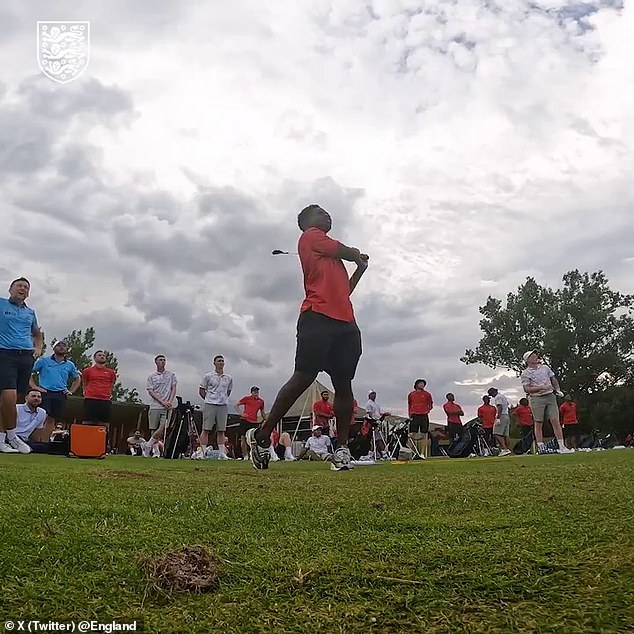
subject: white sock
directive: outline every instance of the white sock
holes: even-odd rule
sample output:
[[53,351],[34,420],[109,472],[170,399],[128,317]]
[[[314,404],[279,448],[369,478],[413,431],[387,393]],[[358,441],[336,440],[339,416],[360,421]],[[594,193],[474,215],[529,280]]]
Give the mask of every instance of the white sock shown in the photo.
[[147,443],[148,450],[149,449],[151,449],[157,442],[157,441],[152,435]]
[[206,454],[207,446],[207,445],[200,444],[200,448],[204,455],[205,452]]
[[14,440],[17,437],[16,428],[10,430],[6,430],[6,436],[8,441]]
[[4,432],[0,432],[0,443],[6,443],[6,433]]
[[558,442],[560,449],[564,449],[566,448],[565,443],[566,442],[562,439],[558,439]]

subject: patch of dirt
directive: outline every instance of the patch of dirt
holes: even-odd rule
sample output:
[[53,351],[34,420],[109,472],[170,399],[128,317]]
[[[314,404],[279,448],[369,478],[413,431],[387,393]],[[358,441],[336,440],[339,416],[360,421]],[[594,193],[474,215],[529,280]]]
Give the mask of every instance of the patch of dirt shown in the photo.
[[203,546],[184,547],[184,548],[145,559],[142,564],[155,589],[169,592],[190,593],[202,593],[215,591],[219,588],[220,582],[219,578],[220,560]]
[[157,476],[152,473],[131,471],[119,470],[110,470],[110,471],[99,472],[100,477],[107,478],[153,478]]
[[376,509],[379,510],[385,510],[386,506],[385,502],[381,501],[375,501],[370,504],[371,507]]

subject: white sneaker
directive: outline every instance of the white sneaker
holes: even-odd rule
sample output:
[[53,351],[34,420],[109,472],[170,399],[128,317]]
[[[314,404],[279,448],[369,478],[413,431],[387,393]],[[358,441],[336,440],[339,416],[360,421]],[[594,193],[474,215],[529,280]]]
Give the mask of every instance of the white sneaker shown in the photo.
[[562,454],[567,454],[574,453],[574,450],[568,449],[567,447],[560,445],[559,448],[559,453]]
[[347,447],[339,447],[331,459],[331,470],[338,471],[345,470],[349,470],[353,468],[353,466],[351,463],[351,456],[349,451]]
[[513,452],[509,451],[511,450],[505,449],[500,452],[499,456],[506,456],[511,454]]
[[232,460],[226,453],[220,452],[219,451],[218,459],[221,460]]
[[31,453],[32,449],[22,440],[17,436],[11,440],[7,438],[7,444],[14,449],[23,454],[27,454]]
[[0,453],[8,453],[12,454],[15,453],[19,453],[19,451],[15,449],[5,442],[1,443],[0,444]]

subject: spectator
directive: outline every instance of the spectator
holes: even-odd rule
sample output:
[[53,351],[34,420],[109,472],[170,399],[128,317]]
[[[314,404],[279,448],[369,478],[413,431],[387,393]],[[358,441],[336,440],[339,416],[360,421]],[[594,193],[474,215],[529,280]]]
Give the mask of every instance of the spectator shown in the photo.
[[[272,434],[272,446],[274,447],[274,451],[278,460],[295,461],[292,451],[292,443],[290,435],[287,431],[280,434]],[[278,430],[274,430],[275,433]]]
[[521,380],[524,390],[529,397],[530,406],[534,416],[534,430],[538,453],[549,453],[543,441],[543,424],[546,420],[550,421],[558,444],[560,453],[571,453],[565,445],[559,418],[559,410],[557,406],[556,396],[563,396],[558,382],[551,368],[544,364],[535,350],[529,350],[523,356],[523,361],[528,365],[521,375]]
[[325,390],[320,393],[321,398],[313,403],[312,410],[313,426],[319,426],[323,429],[323,434],[329,436],[330,434],[330,423],[334,416],[334,410],[332,405],[329,400],[329,392]]
[[49,357],[41,357],[35,362],[30,380],[31,388],[39,390],[42,395],[42,407],[47,413],[52,425],[56,422],[63,421],[67,398],[72,395],[79,389],[81,382],[81,376],[74,363],[67,358],[69,350],[67,342],[62,340],[52,343],[53,354]]
[[64,429],[62,422],[57,422],[49,438],[49,442],[54,443],[61,443],[65,441],[69,438],[69,434],[68,430]]
[[410,425],[410,436],[416,445],[421,457],[426,458],[428,454],[429,434],[429,414],[433,407],[433,399],[431,393],[426,390],[426,381],[423,379],[417,379],[414,383],[414,390],[408,394],[408,415],[411,420]]
[[228,404],[233,386],[233,378],[224,372],[225,362],[223,355],[216,355],[213,359],[214,371],[204,375],[199,388],[199,396],[204,399],[203,414],[203,428],[200,438],[202,454],[206,454],[210,432],[216,431],[219,454],[219,459],[225,460],[229,459],[226,453],[226,430],[228,415]]
[[[245,460],[249,454],[248,446],[245,439],[247,431],[252,428],[257,429],[261,423],[258,420],[258,414],[263,422],[266,416],[265,411],[265,403],[261,397],[259,387],[253,386],[250,390],[250,394],[241,398],[235,405],[236,409],[240,412],[241,416],[239,435],[241,443],[241,448],[242,456]],[[239,411],[242,406],[243,410]]]
[[298,457],[298,460],[304,459],[309,460],[329,461],[332,457],[332,447],[330,439],[328,436],[324,435],[321,427],[316,425],[312,429],[313,434],[308,439],[304,448]]
[[534,435],[533,424],[534,424],[532,412],[527,398],[521,398],[517,407],[511,410],[511,412],[516,418],[522,438],[522,444],[528,452],[528,448],[533,444]]
[[579,448],[579,427],[577,415],[577,406],[570,394],[565,394],[564,401],[560,406],[559,411],[561,419],[561,423],[563,428],[563,434],[564,438],[569,439],[569,442],[575,450]]
[[111,403],[113,388],[117,378],[116,371],[106,365],[107,358],[106,351],[97,350],[93,356],[94,362],[93,366],[84,369],[81,375],[84,397],[84,422],[90,424],[98,424],[109,425],[111,416]]
[[142,436],[140,430],[136,430],[133,435],[127,438],[128,452],[133,456],[143,456],[143,449],[146,442]]
[[462,408],[459,404],[455,403],[455,397],[451,392],[446,395],[447,402],[443,406],[443,408],[447,417],[447,433],[451,441],[454,442],[462,436],[463,428],[461,417],[465,415]]
[[496,420],[493,429],[494,436],[500,448],[500,456],[510,455],[512,453],[510,449],[510,405],[507,397],[493,387],[488,390],[489,396],[493,397],[496,408]]
[[0,298],[0,453],[30,453],[30,447],[20,439],[16,432],[17,416],[16,405],[27,392],[34,362],[41,354],[43,343],[43,336],[38,324],[35,312],[25,303],[30,291],[30,282],[25,278],[19,278],[10,283],[8,299]]
[[493,429],[497,415],[497,408],[493,405],[490,404],[490,396],[486,395],[482,397],[483,403],[477,410],[477,416],[484,431],[485,439],[490,446],[493,446]]
[[146,384],[146,388],[151,400],[148,415],[148,423],[151,436],[156,432],[157,437],[152,443],[159,439],[163,438],[168,421],[170,413],[174,407],[173,402],[176,395],[177,385],[177,378],[174,372],[166,369],[166,357],[159,353],[154,359],[156,370],[148,378]]
[[40,405],[42,401],[42,397],[40,391],[36,389],[32,389],[27,393],[25,403],[16,405],[16,415],[17,419],[16,432],[19,438],[26,443],[33,436],[32,440],[39,442],[47,442],[47,437],[42,435],[47,417],[47,412]]

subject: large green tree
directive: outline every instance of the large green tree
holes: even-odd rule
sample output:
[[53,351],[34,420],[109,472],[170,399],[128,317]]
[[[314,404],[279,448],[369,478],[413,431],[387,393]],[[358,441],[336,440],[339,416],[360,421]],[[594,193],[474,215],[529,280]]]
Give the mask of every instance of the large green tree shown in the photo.
[[[92,365],[92,357],[95,338],[95,328],[89,327],[84,330],[74,330],[64,338],[70,346],[69,357],[75,364],[80,371],[84,368]],[[113,390],[112,400],[116,402],[137,403],[142,402],[136,389],[134,388],[129,389],[123,387],[120,381],[116,381]],[[115,370],[118,370],[118,362],[116,356],[111,352],[107,350],[107,365]]]
[[571,392],[588,407],[590,395],[597,395],[617,386],[634,385],[634,296],[612,290],[603,272],[584,273],[574,270],[564,274],[562,287],[557,289],[541,286],[530,276],[515,292],[507,295],[505,304],[499,299],[490,296],[484,306],[478,308],[482,316],[480,325],[483,335],[475,349],[468,349],[460,360],[467,364],[481,363],[494,368],[505,368],[520,373],[523,367],[522,355],[526,350],[535,349],[543,354],[560,380],[563,389]]

